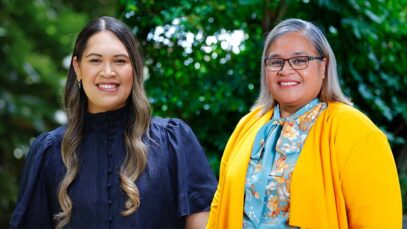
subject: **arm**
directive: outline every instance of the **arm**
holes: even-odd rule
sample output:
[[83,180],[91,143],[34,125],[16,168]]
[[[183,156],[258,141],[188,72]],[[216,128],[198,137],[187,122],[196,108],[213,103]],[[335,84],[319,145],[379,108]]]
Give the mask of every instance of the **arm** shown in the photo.
[[47,192],[45,178],[46,166],[45,164],[47,151],[49,151],[51,147],[51,142],[47,135],[40,135],[32,145],[26,159],[19,191],[16,207],[10,220],[10,228],[20,228],[24,227],[39,228],[53,228],[52,214],[49,207],[49,195]]
[[348,218],[348,223],[350,228],[401,228],[402,218],[401,196],[397,172],[392,153],[386,138],[381,132],[373,131],[358,139],[346,161],[342,173],[341,180]]
[[186,221],[185,226],[186,229],[202,229],[206,227],[208,220],[209,215],[209,211],[205,211],[207,212],[201,212],[193,214],[190,215],[186,217]]
[[178,214],[181,217],[186,217],[186,228],[205,228],[208,218],[210,205],[216,188],[217,182],[213,172],[210,167],[207,159],[203,150],[193,132],[188,125],[181,121],[176,119],[169,120],[168,127],[168,131],[169,149],[170,153],[173,157],[173,162],[176,166],[175,173],[177,190]]
[[[251,144],[250,144],[255,137],[259,128],[271,118],[271,111],[259,118],[257,117],[259,109],[247,115],[240,120],[228,141],[222,157],[220,165],[219,182],[218,186],[212,201],[207,228],[209,229],[228,228],[237,228],[241,227],[243,218],[243,207],[244,185],[244,179],[242,184],[238,179],[245,178],[246,170],[240,168],[247,166],[249,157],[246,157],[245,152],[249,152],[250,156]],[[232,175],[236,178],[232,183],[229,175],[227,179],[227,172],[234,174]],[[229,163],[229,161],[235,161],[235,163]],[[232,206],[228,203],[233,203]],[[239,198],[238,202],[236,198]]]

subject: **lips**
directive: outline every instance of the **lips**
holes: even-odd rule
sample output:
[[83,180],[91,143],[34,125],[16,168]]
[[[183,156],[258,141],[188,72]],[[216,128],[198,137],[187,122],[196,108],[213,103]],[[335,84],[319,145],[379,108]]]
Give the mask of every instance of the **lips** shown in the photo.
[[282,87],[289,87],[298,85],[300,83],[297,81],[281,81],[277,83]]
[[112,92],[116,91],[120,84],[116,83],[113,83],[110,82],[106,83],[99,83],[95,85],[97,86],[99,90],[107,92]]

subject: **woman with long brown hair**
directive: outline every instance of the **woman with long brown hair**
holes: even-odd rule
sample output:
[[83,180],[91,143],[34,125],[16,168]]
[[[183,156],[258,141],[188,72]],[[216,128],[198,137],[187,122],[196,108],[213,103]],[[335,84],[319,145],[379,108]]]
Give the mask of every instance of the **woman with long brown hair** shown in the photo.
[[177,119],[151,118],[150,107],[143,86],[143,63],[135,40],[127,26],[119,20],[109,17],[101,17],[89,23],[80,33],[75,45],[64,94],[64,104],[68,119],[68,124],[39,136],[33,143],[27,158],[16,208],[10,222],[12,228],[28,227],[45,228],[81,227],[94,228],[167,228],[188,227],[201,228],[205,226],[211,201],[216,187],[216,180],[210,168],[204,153],[192,131],[185,123]]

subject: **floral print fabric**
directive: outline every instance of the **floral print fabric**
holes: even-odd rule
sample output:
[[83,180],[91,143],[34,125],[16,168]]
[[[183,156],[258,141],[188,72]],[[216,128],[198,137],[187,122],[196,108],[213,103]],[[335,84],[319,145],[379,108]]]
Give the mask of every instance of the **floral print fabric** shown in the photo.
[[293,171],[303,145],[310,129],[318,116],[326,107],[326,103],[321,103],[318,99],[314,99],[294,114],[286,118],[281,118],[278,104],[274,110],[273,118],[260,129],[256,136],[251,155],[250,162],[246,176],[244,213],[243,228],[289,228],[288,223],[290,204],[290,182]]

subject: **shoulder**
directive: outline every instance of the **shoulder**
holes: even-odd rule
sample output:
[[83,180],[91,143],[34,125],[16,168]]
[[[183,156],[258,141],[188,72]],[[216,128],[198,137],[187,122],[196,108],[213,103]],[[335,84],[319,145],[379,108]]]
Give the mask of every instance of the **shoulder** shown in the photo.
[[55,129],[44,133],[40,135],[35,139],[31,145],[30,150],[27,156],[27,160],[31,161],[32,160],[41,160],[42,157],[43,159],[44,154],[54,148],[60,146],[63,137],[65,132],[66,126],[61,126]]
[[66,125],[62,125],[64,126],[61,126],[45,133],[48,139],[49,138],[54,144],[60,142],[61,142],[64,136],[66,129]]
[[326,115],[326,120],[336,126],[344,128],[350,128],[358,132],[362,131],[367,132],[382,132],[372,121],[368,116],[356,108],[339,102],[335,102],[333,103],[329,103],[326,111],[327,117]]
[[315,130],[319,131],[322,133],[328,134],[329,138],[339,147],[341,152],[350,152],[358,145],[372,144],[377,146],[382,145],[387,145],[388,141],[385,133],[374,124],[367,115],[353,107],[345,104],[335,102],[337,103],[329,103],[325,114],[321,115],[323,117],[316,125]]
[[32,146],[41,145],[49,145],[56,144],[61,141],[64,135],[66,128],[66,126],[60,126],[60,127],[44,133],[40,135],[36,138],[32,144]]
[[238,125],[242,125],[242,124],[247,122],[249,120],[255,119],[261,117],[263,114],[264,116],[263,107],[261,106],[257,106],[259,107],[254,107],[250,112],[244,115],[239,121]]
[[182,120],[178,118],[169,118],[153,117],[151,121],[150,128],[153,131],[160,131],[171,132],[176,131],[182,129],[191,129],[188,124],[187,124]]
[[[21,175],[20,188],[17,200],[17,204],[12,217],[10,220],[10,225],[12,228],[23,227],[30,225],[34,227],[48,227],[46,224],[48,219],[43,217],[48,207],[47,202],[45,200],[50,198],[47,191],[48,186],[43,185],[54,184],[56,188],[58,182],[56,178],[56,174],[51,170],[48,170],[49,159],[53,156],[57,156],[60,148],[60,143],[63,137],[65,130],[65,126],[60,127],[44,133],[38,136],[31,145],[25,160],[24,168]],[[64,173],[64,167],[60,165],[60,170]],[[49,184],[47,181],[53,182]],[[54,163],[53,166],[57,166]],[[51,178],[48,180],[47,177]]]
[[346,117],[350,118],[367,119],[369,118],[366,115],[356,108],[350,105],[345,104],[340,102],[330,102],[332,103],[328,103],[327,110],[331,115]]
[[157,144],[152,145],[158,145],[162,147],[169,147],[170,151],[175,151],[176,154],[182,153],[189,151],[194,152],[198,150],[202,151],[200,144],[192,129],[185,122],[180,119],[176,118],[166,118],[154,117],[151,122],[150,126],[149,135],[150,139]]
[[265,112],[263,111],[263,107],[255,107],[248,113],[241,118],[235,128],[234,133],[240,134],[241,133],[245,134],[248,131],[253,128],[257,128],[259,126],[257,125],[262,125],[266,123],[269,119],[270,121],[273,112],[273,108]]
[[178,118],[169,118],[153,117],[150,124],[149,135],[152,139],[158,140],[160,142],[164,140],[165,142],[169,139],[192,138],[196,138],[190,126],[182,120]]

